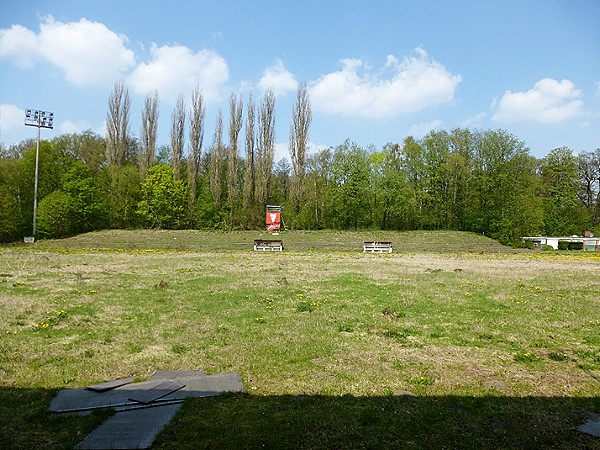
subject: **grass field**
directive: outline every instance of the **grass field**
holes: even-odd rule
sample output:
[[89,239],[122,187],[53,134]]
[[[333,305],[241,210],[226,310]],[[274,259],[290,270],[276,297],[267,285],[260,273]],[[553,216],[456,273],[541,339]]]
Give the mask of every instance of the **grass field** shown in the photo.
[[[153,449],[250,448],[600,448],[600,440],[572,429],[600,412],[600,255],[592,253],[515,251],[479,235],[455,232],[285,232],[285,253],[252,253],[252,240],[265,235],[249,232],[105,231],[57,241],[41,241],[32,246],[0,246],[0,449],[71,448],[106,418],[106,413],[83,417],[49,417],[46,410],[56,390],[131,376],[144,379],[157,369],[202,369],[209,373],[239,372],[249,393],[187,401],[173,423],[159,437]],[[393,255],[361,254],[363,240],[394,241]]]

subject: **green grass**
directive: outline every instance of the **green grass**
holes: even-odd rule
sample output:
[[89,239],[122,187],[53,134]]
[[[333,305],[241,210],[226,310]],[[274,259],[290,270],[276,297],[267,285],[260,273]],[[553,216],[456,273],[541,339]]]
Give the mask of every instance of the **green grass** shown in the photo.
[[[55,391],[128,376],[146,378],[156,369],[202,369],[210,373],[237,371],[249,393],[188,401],[174,422],[161,435],[153,448],[545,448],[595,448],[599,440],[572,430],[591,413],[600,414],[600,277],[600,258],[594,253],[514,251],[478,235],[452,232],[290,232],[282,235],[287,249],[282,253],[252,253],[252,240],[261,234],[246,232],[219,233],[148,231],[138,232],[108,231],[55,241],[41,241],[32,246],[0,247],[0,448],[71,448],[106,416],[49,418],[45,411]],[[393,240],[393,255],[361,254],[362,240]]]

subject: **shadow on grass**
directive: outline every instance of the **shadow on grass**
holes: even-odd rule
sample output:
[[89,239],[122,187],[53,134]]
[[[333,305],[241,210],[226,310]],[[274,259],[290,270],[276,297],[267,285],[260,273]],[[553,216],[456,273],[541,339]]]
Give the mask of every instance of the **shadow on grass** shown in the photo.
[[440,397],[418,397],[406,395],[377,397],[329,396],[259,396],[232,394],[209,399],[196,399],[188,401],[170,426],[160,435],[153,448],[168,449],[233,448],[309,449],[397,448],[408,449],[435,448],[513,449],[535,448],[600,449],[600,439],[579,432],[574,429],[600,411],[600,398],[481,397],[444,396]]
[[[378,397],[300,395],[296,396],[260,396],[244,394],[225,394],[217,397],[186,400],[182,409],[154,443],[152,449],[226,449],[249,448],[296,449],[412,448],[519,449],[531,448],[600,449],[600,439],[579,432],[574,429],[600,412],[600,397],[527,397],[523,398],[492,396],[482,397],[393,395]],[[47,408],[56,390],[0,388],[0,449],[71,449],[111,414],[107,411],[97,412],[89,416],[53,416],[48,414]]]
[[110,411],[99,411],[87,416],[53,416],[47,412],[50,402],[58,390],[36,389],[23,389],[0,387],[0,449],[6,450],[53,449],[71,449],[110,415]]

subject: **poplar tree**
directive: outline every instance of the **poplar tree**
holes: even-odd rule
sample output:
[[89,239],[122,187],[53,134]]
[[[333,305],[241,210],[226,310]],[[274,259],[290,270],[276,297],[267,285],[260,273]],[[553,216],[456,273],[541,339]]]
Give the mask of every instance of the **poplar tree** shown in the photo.
[[273,162],[275,131],[275,95],[273,90],[271,88],[265,92],[260,108],[258,122],[258,136],[256,178],[256,200],[261,207],[266,207],[270,192]]
[[312,119],[312,111],[307,87],[305,82],[298,85],[296,101],[293,107],[292,123],[290,127],[289,148],[293,171],[293,175],[291,185],[292,199],[295,211],[298,214],[303,197],[302,192],[304,179],[305,175],[306,153],[308,142],[309,130]]
[[158,110],[158,95],[157,91],[147,93],[145,100],[144,108],[142,112],[142,126],[140,140],[140,148],[141,152],[139,160],[140,172],[143,180],[147,172],[154,164],[156,153],[157,132]]
[[123,80],[115,82],[113,90],[109,98],[106,124],[107,132],[106,144],[107,160],[109,166],[122,166],[125,162],[127,152],[129,133],[129,115],[131,102],[128,90],[125,86]]
[[205,105],[203,96],[199,87],[196,87],[192,93],[190,116],[189,117],[189,140],[190,150],[188,158],[188,180],[189,202],[190,211],[194,208],[197,192],[197,179],[199,172],[200,163],[202,155],[202,148],[204,136]]
[[185,109],[185,103],[183,95],[181,93],[176,103],[172,115],[170,142],[171,140],[172,161],[172,165],[175,179],[179,179],[181,166],[184,143],[185,119],[186,114]]
[[242,125],[242,119],[243,101],[241,97],[238,99],[234,93],[230,98],[230,111],[229,134],[229,145],[227,155],[227,196],[230,209],[230,215],[233,217],[238,196],[237,191],[237,176],[238,172],[237,168],[238,162],[238,140]]
[[210,157],[209,178],[209,184],[215,207],[218,211],[221,206],[222,181],[221,177],[223,154],[223,144],[222,137],[223,131],[221,110],[219,109],[216,122],[212,148]]
[[244,173],[243,192],[243,206],[247,211],[254,202],[255,184],[255,109],[252,94],[249,95],[247,107],[247,113],[245,129],[245,146],[246,156]]

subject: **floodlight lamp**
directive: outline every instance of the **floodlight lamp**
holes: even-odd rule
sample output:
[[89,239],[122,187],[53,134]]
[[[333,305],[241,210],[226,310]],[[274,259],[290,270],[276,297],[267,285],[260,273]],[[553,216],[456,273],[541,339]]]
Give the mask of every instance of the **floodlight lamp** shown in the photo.
[[53,128],[53,123],[54,115],[52,112],[29,109],[26,109],[25,114],[25,125],[32,126],[47,128]]

